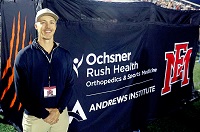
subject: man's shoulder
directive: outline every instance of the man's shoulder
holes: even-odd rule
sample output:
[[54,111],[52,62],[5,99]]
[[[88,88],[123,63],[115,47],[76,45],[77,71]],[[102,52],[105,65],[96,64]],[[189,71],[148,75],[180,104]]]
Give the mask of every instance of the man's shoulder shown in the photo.
[[66,54],[70,54],[70,52],[66,49],[61,46],[58,46],[59,50],[64,53]]
[[32,45],[27,45],[27,46],[19,50],[18,55],[17,53],[17,58],[23,58],[27,56],[29,53],[30,55],[30,53],[32,49]]
[[30,48],[33,46],[30,45],[28,45],[23,48],[19,50],[18,54],[23,54],[28,51],[32,49]]

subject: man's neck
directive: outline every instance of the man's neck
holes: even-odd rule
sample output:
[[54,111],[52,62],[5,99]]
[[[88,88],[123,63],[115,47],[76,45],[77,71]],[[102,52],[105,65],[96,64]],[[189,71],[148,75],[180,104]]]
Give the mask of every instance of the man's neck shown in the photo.
[[38,38],[38,42],[44,49],[46,51],[49,53],[50,53],[52,49],[54,44],[52,39],[48,40],[41,39],[43,40],[39,39],[41,40],[39,40]]

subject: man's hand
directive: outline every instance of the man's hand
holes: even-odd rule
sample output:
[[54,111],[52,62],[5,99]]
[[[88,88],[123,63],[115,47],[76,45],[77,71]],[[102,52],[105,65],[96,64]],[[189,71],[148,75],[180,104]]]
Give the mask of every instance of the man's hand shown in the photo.
[[58,122],[60,114],[59,110],[56,108],[46,108],[47,112],[48,110],[49,112],[50,113],[48,117],[44,119],[45,122],[50,124],[51,125],[52,125]]

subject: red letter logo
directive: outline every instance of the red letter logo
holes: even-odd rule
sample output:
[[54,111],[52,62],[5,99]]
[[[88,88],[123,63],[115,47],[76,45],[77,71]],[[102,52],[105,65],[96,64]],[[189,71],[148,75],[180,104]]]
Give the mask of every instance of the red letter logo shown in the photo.
[[168,52],[165,53],[165,60],[167,61],[166,65],[165,78],[164,83],[164,87],[162,88],[161,95],[167,94],[167,93],[171,92],[171,84],[172,84],[180,80],[181,80],[181,87],[187,85],[189,82],[189,77],[188,73],[189,71],[189,67],[190,57],[192,52],[192,48],[189,48],[188,50],[188,43],[190,42],[185,42],[183,43],[175,43],[175,46],[174,51]]

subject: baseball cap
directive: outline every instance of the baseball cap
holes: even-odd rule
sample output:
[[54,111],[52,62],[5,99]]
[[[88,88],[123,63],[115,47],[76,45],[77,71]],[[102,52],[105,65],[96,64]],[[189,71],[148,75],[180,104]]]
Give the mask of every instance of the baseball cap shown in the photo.
[[59,18],[54,12],[47,8],[46,8],[39,10],[36,15],[35,20],[36,23],[40,17],[45,16],[51,16],[57,21]]

